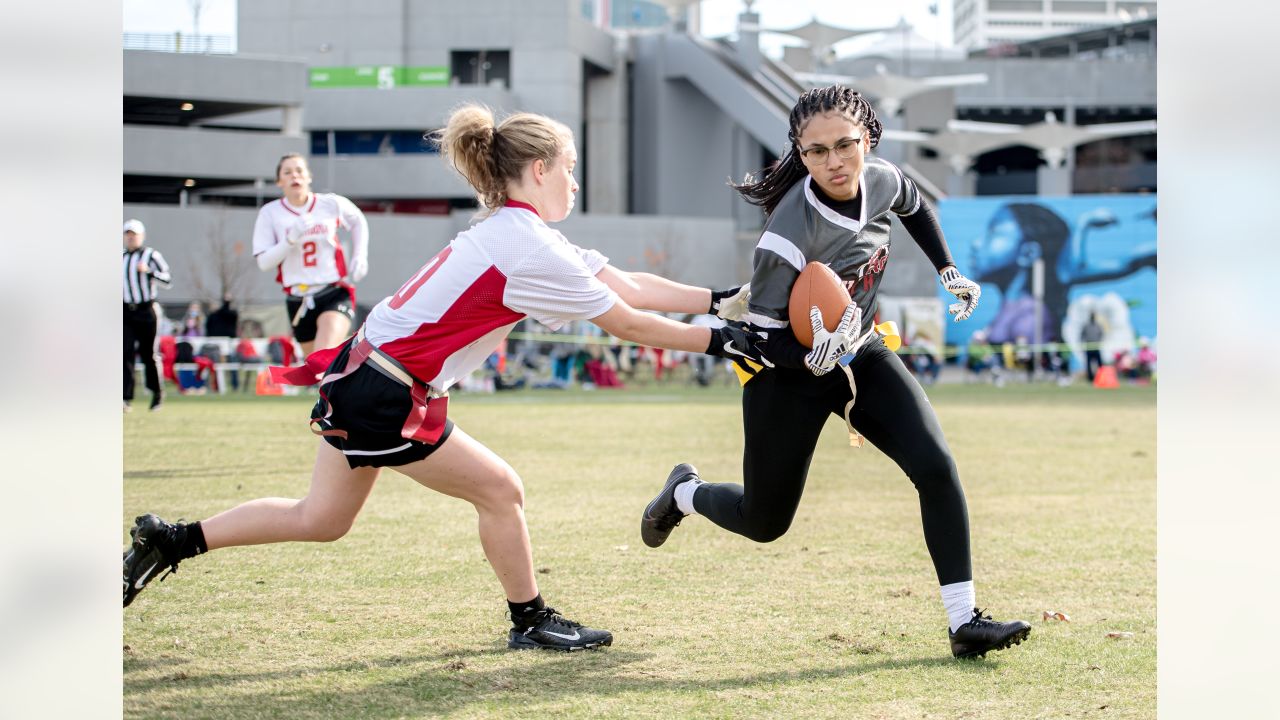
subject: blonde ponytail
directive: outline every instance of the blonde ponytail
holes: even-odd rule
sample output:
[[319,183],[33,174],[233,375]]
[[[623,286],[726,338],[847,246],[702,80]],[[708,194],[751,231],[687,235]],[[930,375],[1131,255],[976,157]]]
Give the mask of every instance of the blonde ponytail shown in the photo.
[[428,135],[438,146],[447,162],[466,179],[475,190],[479,201],[490,213],[503,206],[507,199],[508,183],[519,182],[525,167],[539,158],[549,165],[554,163],[566,145],[572,143],[572,134],[566,126],[546,116],[530,113],[517,113],[496,124],[492,111],[485,106],[468,104],[455,109],[450,115],[444,128]]

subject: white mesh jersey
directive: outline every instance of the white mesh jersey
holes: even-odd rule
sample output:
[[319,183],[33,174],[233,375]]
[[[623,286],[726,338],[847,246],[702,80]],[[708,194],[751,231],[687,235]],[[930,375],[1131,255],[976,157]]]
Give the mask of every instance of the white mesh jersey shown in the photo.
[[395,293],[374,307],[364,325],[366,339],[399,362],[415,377],[442,392],[483,364],[520,319],[531,317],[554,331],[573,320],[595,318],[611,309],[619,297],[596,276],[609,261],[602,253],[572,245],[561,233],[547,226],[529,206],[511,202],[481,222],[456,236],[447,247],[430,260]]
[[363,228],[365,224],[362,212],[344,196],[328,193],[312,193],[312,198],[307,207],[300,211],[292,207],[282,197],[261,207],[254,227],[253,252],[255,256],[286,240],[286,233],[302,215],[310,217],[310,224],[304,235],[279,265],[276,279],[287,293],[298,295],[310,294],[345,277],[347,273],[346,259],[337,235],[338,227]]

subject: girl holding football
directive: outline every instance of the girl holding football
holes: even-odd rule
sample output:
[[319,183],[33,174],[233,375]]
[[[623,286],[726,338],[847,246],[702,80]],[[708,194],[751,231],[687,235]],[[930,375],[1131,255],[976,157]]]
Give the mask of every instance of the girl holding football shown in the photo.
[[[890,252],[890,214],[896,215],[939,272],[941,283],[960,301],[949,308],[957,321],[968,318],[978,303],[980,288],[957,272],[935,215],[912,182],[893,164],[867,154],[878,143],[882,128],[867,100],[849,88],[837,85],[805,91],[791,111],[787,153],[758,179],[735,187],[747,201],[764,208],[768,218],[755,252],[746,322],[767,339],[763,354],[777,367],[763,367],[743,386],[744,447],[743,484],[705,483],[691,464],[678,464],[642,515],[641,536],[648,546],[658,548],[686,515],[701,514],[720,527],[762,543],[775,540],[789,529],[802,494],[814,448],[829,415],[842,416],[855,442],[863,436],[893,459],[908,476],[918,492],[926,544],[932,558],[949,620],[951,648],[956,657],[975,657],[1025,640],[1031,628],[1025,621],[995,622],[976,609],[971,567],[967,508],[957,469],[936,416],[918,382],[874,330],[877,293]],[[789,293],[802,269],[813,260],[826,264],[844,281],[853,301],[833,333],[826,330],[816,307],[809,318],[814,334],[812,349],[799,344],[788,325]]]
[[[284,196],[265,205],[260,210],[254,227],[253,251],[259,267],[263,271],[276,270],[276,277],[287,297],[286,308],[294,336],[306,355],[314,350],[332,348],[348,337],[355,314],[355,284],[367,274],[368,228],[365,216],[349,199],[333,193],[314,193],[311,189],[312,178],[305,158],[296,152],[281,157],[276,170],[276,182]],[[340,227],[350,232],[353,257],[348,261],[336,234]]]
[[678,284],[653,275],[615,269],[601,253],[574,245],[549,225],[567,218],[574,205],[576,152],[569,128],[540,114],[518,113],[498,123],[486,107],[465,106],[455,111],[436,138],[444,156],[475,188],[486,216],[425,263],[395,294],[379,303],[353,338],[335,348],[310,354],[306,365],[276,374],[281,381],[307,385],[319,380],[320,398],[312,413],[313,431],[320,435],[310,491],[302,500],[272,498],[253,500],[197,523],[173,525],[149,514],[137,518],[124,560],[124,605],[161,571],[197,554],[224,547],[291,541],[334,541],[347,533],[383,467],[390,467],[430,489],[468,501],[476,508],[481,545],[506,595],[512,622],[508,647],[571,650],[612,644],[612,634],[571,621],[544,603],[535,578],[521,481],[514,468],[447,418],[447,389],[482,364],[521,318],[531,317],[554,330],[577,319],[588,319],[612,335],[644,345],[764,361],[755,346],[762,340],[739,324],[717,329],[682,324],[638,309],[697,314],[713,312],[736,295]]

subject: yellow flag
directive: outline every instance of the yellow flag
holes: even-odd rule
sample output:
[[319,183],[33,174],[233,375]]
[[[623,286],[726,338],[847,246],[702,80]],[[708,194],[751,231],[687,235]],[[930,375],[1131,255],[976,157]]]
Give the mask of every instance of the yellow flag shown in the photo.
[[886,346],[889,350],[895,352],[900,348],[902,343],[900,333],[896,322],[891,320],[879,324],[875,326],[876,332],[881,335]]
[[[875,326],[875,330],[882,338],[887,348],[891,351],[895,352],[901,347],[902,343],[899,329],[895,321],[886,321]],[[753,378],[764,366],[749,360],[742,360],[748,365],[749,369],[743,368],[739,362],[733,362],[733,369],[742,387]]]
[[755,375],[763,366],[750,360],[745,359],[741,361],[748,365],[750,369],[744,369],[739,362],[733,362],[732,366],[739,381],[741,386],[745,386],[746,383],[755,377]]

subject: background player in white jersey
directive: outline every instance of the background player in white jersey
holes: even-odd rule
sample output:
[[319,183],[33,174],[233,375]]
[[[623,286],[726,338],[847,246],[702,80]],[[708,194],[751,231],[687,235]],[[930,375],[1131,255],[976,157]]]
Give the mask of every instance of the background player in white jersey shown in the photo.
[[512,467],[447,418],[447,389],[479,366],[520,319],[530,316],[555,330],[571,320],[588,319],[612,335],[646,345],[764,362],[756,346],[760,339],[739,323],[716,329],[686,325],[635,308],[690,314],[716,312],[733,291],[716,292],[675,283],[650,274],[618,271],[600,253],[577,247],[546,224],[564,219],[571,211],[578,186],[572,174],[577,157],[570,129],[544,116],[521,112],[496,125],[490,110],[470,105],[454,112],[438,139],[445,157],[470,181],[487,211],[487,217],[458,236],[372,312],[356,336],[339,347],[310,355],[307,365],[277,374],[282,381],[309,385],[323,372],[312,422],[321,436],[309,494],[301,500],[268,498],[251,501],[198,523],[171,525],[152,515],[138,516],[124,560],[124,605],[128,605],[156,572],[197,554],[222,547],[302,540],[337,540],[348,531],[383,467],[391,467],[427,487],[472,503],[478,514],[481,545],[504,590],[512,620],[508,647],[569,650],[612,644],[612,634],[570,621],[543,602],[535,577],[530,542],[524,518],[522,482]]
[[[264,271],[275,270],[278,281],[287,295],[286,309],[294,335],[306,355],[314,350],[334,347],[348,336],[355,313],[356,299],[354,286],[367,274],[368,228],[365,216],[349,199],[337,194],[311,192],[312,178],[304,156],[294,153],[283,156],[276,168],[276,183],[285,195],[261,207],[254,228],[253,251],[259,267]],[[353,257],[348,261],[336,234],[339,227],[350,231]]]
[[[890,214],[895,215],[938,270],[943,286],[960,300],[949,308],[959,321],[971,316],[981,289],[956,271],[934,212],[897,167],[868,153],[878,142],[882,127],[869,103],[851,88],[835,85],[802,93],[790,115],[789,146],[785,156],[758,181],[736,187],[745,199],[767,210],[766,225],[755,254],[747,321],[768,336],[765,353],[777,367],[763,369],[744,385],[743,416],[745,443],[742,483],[704,483],[691,464],[678,464],[642,516],[641,537],[649,547],[660,547],[685,515],[700,514],[723,528],[762,543],[775,540],[787,531],[798,507],[815,447],[824,424],[832,414],[843,417],[855,441],[858,432],[897,463],[917,489],[925,538],[949,621],[950,646],[955,657],[975,657],[1023,641],[1031,630],[1026,621],[996,622],[975,609],[966,501],[957,468],[937,418],[920,385],[873,329],[878,288],[890,255]],[[814,325],[813,351],[799,344],[788,325],[788,300],[801,269],[811,260],[825,263],[847,284],[856,309],[851,331],[828,333],[819,322]],[[846,353],[857,353],[849,363],[839,364]]]

